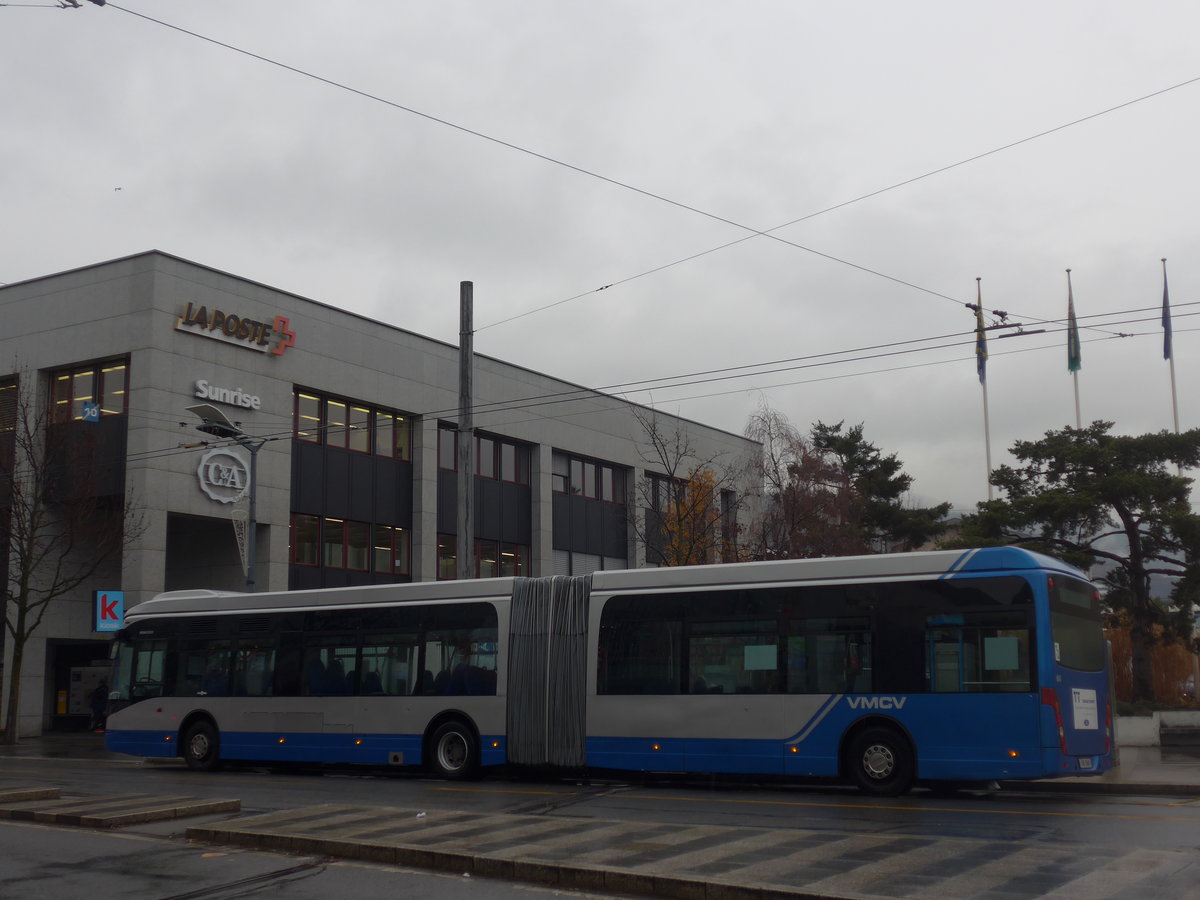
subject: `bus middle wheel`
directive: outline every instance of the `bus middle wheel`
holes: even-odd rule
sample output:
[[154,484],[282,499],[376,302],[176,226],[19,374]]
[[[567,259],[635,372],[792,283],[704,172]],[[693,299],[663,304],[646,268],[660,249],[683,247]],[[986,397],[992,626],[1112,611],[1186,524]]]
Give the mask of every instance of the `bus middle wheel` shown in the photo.
[[450,780],[466,779],[474,776],[479,766],[479,753],[476,740],[472,730],[464,721],[453,719],[441,724],[432,734],[429,744],[429,766],[432,772],[442,778]]

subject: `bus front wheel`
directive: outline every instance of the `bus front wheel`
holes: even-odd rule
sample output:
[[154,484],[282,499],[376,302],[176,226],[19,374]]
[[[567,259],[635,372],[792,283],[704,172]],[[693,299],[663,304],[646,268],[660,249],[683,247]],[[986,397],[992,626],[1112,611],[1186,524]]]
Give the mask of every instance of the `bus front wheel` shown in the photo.
[[219,746],[220,742],[219,733],[215,725],[207,720],[198,720],[188,727],[183,738],[183,752],[186,764],[191,769],[197,771],[214,771],[220,766]]
[[849,748],[848,759],[850,773],[860,790],[866,793],[881,796],[896,796],[907,792],[913,784],[915,773],[913,754],[907,740],[895,730],[882,727],[871,727],[854,736]]
[[432,772],[442,778],[452,780],[471,778],[478,769],[479,753],[473,732],[464,722],[455,719],[443,723],[434,731],[430,739],[429,765]]

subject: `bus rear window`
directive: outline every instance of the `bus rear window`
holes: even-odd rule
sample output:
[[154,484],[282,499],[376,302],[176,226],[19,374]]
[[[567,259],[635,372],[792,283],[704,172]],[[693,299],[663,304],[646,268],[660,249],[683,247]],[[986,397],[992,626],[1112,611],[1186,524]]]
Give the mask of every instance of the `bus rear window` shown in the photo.
[[1055,661],[1062,666],[1080,671],[1096,672],[1104,669],[1105,649],[1098,595],[1094,587],[1086,582],[1060,576],[1048,578],[1052,635]]

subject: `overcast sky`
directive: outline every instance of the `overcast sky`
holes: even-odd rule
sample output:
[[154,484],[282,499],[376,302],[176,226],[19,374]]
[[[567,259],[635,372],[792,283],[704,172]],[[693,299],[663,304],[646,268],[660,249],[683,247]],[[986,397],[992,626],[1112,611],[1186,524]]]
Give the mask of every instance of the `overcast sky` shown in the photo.
[[[977,276],[985,306],[1042,333],[989,341],[988,386],[993,462],[1007,462],[1010,445],[1076,421],[1063,329],[1070,267],[1082,338],[1081,419],[1110,419],[1123,434],[1172,429],[1169,365],[1162,358],[1162,257],[1168,257],[1181,428],[1200,425],[1200,220],[1196,174],[1200,102],[1200,3],[1190,2],[782,2],[495,0],[378,3],[361,0],[138,0],[61,10],[50,0],[0,4],[0,281],[11,282],[155,249],[457,344],[459,281],[475,282],[476,351],[595,388],[792,359],[746,377],[624,393],[630,399],[738,433],[763,401],[805,430],[814,421],[864,423],[867,438],[902,459],[915,480],[913,501],[968,509],[986,496],[982,400],[971,336]],[[183,29],[363,92],[356,94],[174,29]],[[823,212],[925,174],[920,180]],[[767,237],[752,234],[803,218]]]

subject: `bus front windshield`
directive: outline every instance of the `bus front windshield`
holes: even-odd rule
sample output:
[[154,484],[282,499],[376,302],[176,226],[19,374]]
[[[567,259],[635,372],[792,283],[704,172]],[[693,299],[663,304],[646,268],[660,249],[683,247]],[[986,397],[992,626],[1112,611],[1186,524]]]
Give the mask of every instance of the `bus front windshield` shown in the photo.
[[1049,579],[1051,625],[1055,660],[1060,665],[1077,671],[1096,672],[1103,670],[1106,656],[1098,593],[1090,583],[1068,577],[1054,576]]
[[131,640],[125,636],[113,642],[113,665],[110,697],[115,700],[139,700],[163,695],[163,674],[166,651],[166,641],[150,639]]

